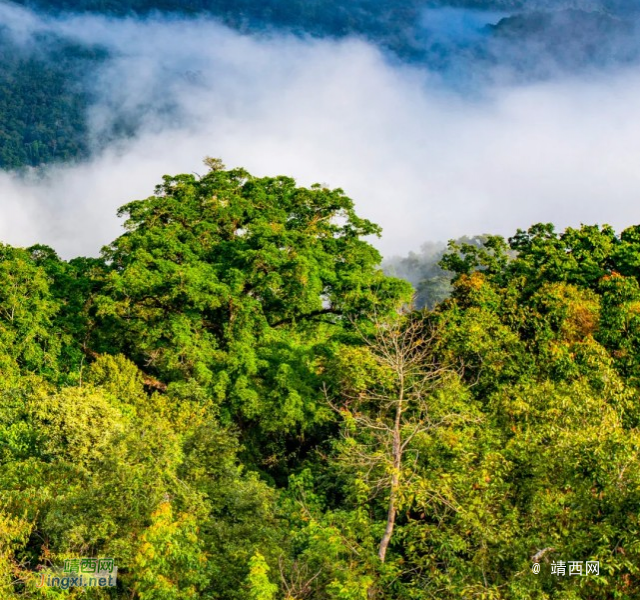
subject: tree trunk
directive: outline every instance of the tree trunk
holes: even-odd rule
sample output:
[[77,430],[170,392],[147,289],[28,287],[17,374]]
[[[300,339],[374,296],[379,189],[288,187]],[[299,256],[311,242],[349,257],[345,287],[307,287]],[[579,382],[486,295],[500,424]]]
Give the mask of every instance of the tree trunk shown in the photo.
[[385,561],[387,549],[389,545],[394,529],[397,510],[396,505],[396,498],[399,480],[397,473],[394,468],[394,473],[392,477],[392,485],[390,495],[387,518],[387,522],[385,532],[379,546],[379,551],[378,555],[381,562]]
[[387,551],[394,529],[397,511],[397,495],[400,483],[400,475],[402,459],[401,421],[403,409],[404,386],[404,382],[401,376],[401,388],[398,401],[396,407],[396,412],[394,426],[392,452],[393,452],[392,463],[392,474],[386,527],[385,532],[380,543],[378,555],[381,562],[385,561]]

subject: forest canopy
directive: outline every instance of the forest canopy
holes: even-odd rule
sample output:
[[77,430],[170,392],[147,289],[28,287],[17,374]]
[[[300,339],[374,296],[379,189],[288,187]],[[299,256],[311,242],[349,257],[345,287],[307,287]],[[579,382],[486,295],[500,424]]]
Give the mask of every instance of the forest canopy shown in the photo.
[[[112,556],[118,567],[117,587],[91,590],[91,597],[151,600],[325,600],[447,598],[634,598],[639,588],[640,425],[640,225],[618,233],[606,225],[558,230],[541,223],[508,239],[492,235],[452,242],[442,256],[439,278],[448,273],[452,293],[426,310],[411,308],[412,287],[380,271],[381,256],[365,238],[381,233],[378,226],[358,216],[344,191],[321,186],[299,187],[291,177],[257,177],[209,158],[207,174],[166,176],[151,197],[124,205],[125,231],[95,258],[61,259],[49,246],[0,247],[0,574],[3,598],[53,597],[61,590],[36,591],[42,577],[77,556]],[[599,561],[599,575],[576,577],[551,575],[552,562]]]

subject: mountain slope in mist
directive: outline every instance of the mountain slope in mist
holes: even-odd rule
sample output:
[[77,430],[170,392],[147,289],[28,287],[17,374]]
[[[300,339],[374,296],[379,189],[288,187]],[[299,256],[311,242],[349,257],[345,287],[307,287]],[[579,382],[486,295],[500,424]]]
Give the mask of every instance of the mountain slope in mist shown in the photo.
[[433,6],[449,6],[468,9],[485,10],[501,10],[511,12],[560,11],[569,9],[626,14],[637,12],[640,8],[635,0],[433,0],[427,4]]
[[424,3],[419,0],[390,0],[384,3],[379,0],[353,0],[347,3],[340,0],[266,0],[259,2],[248,0],[87,0],[30,0],[16,3],[35,10],[54,13],[85,12],[117,16],[144,16],[161,13],[195,17],[207,15],[218,19],[226,25],[245,32],[253,32],[278,29],[286,30],[305,35],[343,37],[349,35],[361,35],[399,50],[408,46],[409,33],[418,21]]
[[[32,10],[0,3],[0,17],[7,42],[4,73],[13,78],[2,90],[3,99],[24,121],[5,137],[24,154],[4,168],[58,161],[58,165],[26,173],[0,173],[0,238],[18,245],[46,241],[65,255],[93,254],[119,231],[114,208],[129,200],[149,194],[159,177],[173,168],[188,172],[197,169],[203,155],[221,156],[231,165],[245,164],[257,174],[290,172],[307,186],[318,181],[347,190],[370,219],[383,225],[386,236],[377,244],[385,255],[405,254],[425,240],[457,238],[468,232],[491,231],[505,234],[529,223],[554,221],[561,226],[604,221],[621,228],[638,221],[634,203],[640,183],[636,167],[640,134],[640,79],[634,58],[635,18],[631,13],[591,12],[559,2],[557,10],[541,13],[494,5],[491,12],[430,4],[395,29],[387,12],[368,13],[380,34],[305,35],[305,26],[242,25],[232,28],[210,14],[197,17],[162,13],[122,16]],[[51,83],[43,76],[7,66],[18,59],[36,61],[62,78]],[[45,147],[60,148],[62,141],[76,146],[57,155],[33,152],[32,131],[42,136]],[[386,41],[394,30],[414,53],[393,52]],[[82,55],[66,66],[51,40]],[[357,16],[357,5],[344,5],[341,11]],[[617,43],[629,53],[606,55]],[[594,60],[588,44],[605,53]],[[1,126],[11,128],[16,118],[5,118]],[[40,85],[38,94],[24,90]],[[47,99],[61,108],[47,108]]]
[[74,44],[52,35],[37,36],[37,45],[29,48],[21,47],[5,29],[0,29],[0,168],[14,168],[26,165],[32,166],[53,161],[63,161],[89,156],[88,141],[89,134],[85,111],[92,99],[88,89],[82,82],[101,61],[100,53],[84,45]]
[[[135,49],[118,47],[117,38],[124,23],[175,20],[178,12],[194,24],[212,17],[243,34],[274,39],[293,35],[301,39],[360,37],[379,47],[393,63],[416,66],[440,79],[445,85],[463,94],[485,87],[498,77],[502,81],[527,82],[609,65],[631,64],[640,57],[640,45],[636,40],[636,19],[621,2],[535,2],[526,4],[511,2],[482,3],[483,10],[472,10],[479,4],[471,2],[447,2],[435,3],[362,0],[353,3],[291,0],[285,3],[274,0],[261,3],[224,0],[129,0],[69,2],[65,0],[43,0],[0,5],[0,168],[11,168],[86,157],[117,138],[133,135],[150,116],[172,124],[180,120],[180,107],[165,100],[160,74],[149,88],[146,98],[137,99],[135,110],[120,110],[127,102],[112,104],[100,97],[116,83],[104,80],[114,73],[124,52],[136,62]],[[103,36],[99,45],[66,26],[73,21],[79,29],[95,27],[96,21],[82,23],[76,15],[84,11],[109,15],[111,34]],[[199,79],[198,71],[185,63],[181,74],[186,83]],[[146,57],[145,71],[162,72],[162,52],[153,66]],[[91,120],[98,111],[109,125],[97,131]],[[197,53],[190,60],[197,65]]]
[[544,77],[544,69],[555,68],[574,73],[583,68],[610,64],[619,65],[636,61],[640,54],[640,46],[636,43],[637,26],[635,21],[599,12],[590,12],[571,9],[560,11],[526,13],[505,18],[491,28],[495,42],[499,42],[504,47],[509,45],[508,61],[524,70],[530,76],[537,74]]

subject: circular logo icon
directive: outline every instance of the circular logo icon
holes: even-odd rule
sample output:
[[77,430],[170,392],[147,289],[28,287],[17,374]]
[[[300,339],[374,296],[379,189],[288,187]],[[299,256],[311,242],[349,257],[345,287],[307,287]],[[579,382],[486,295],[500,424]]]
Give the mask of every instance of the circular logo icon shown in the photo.
[[538,563],[534,563],[532,566],[532,570],[535,575],[539,574],[540,570],[540,564]]

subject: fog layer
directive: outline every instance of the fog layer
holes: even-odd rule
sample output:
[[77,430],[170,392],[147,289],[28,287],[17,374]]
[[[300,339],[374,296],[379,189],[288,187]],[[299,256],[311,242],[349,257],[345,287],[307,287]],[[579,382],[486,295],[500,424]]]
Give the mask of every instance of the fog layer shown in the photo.
[[17,245],[48,243],[66,257],[95,254],[121,231],[114,212],[123,203],[150,195],[164,173],[202,172],[204,155],[221,157],[228,166],[244,166],[255,175],[294,175],[302,185],[318,182],[343,189],[355,200],[360,213],[384,226],[384,237],[376,244],[386,254],[406,253],[426,240],[442,240],[480,232],[510,234],[537,221],[553,221],[559,226],[607,222],[619,228],[640,222],[636,199],[640,186],[637,164],[640,153],[640,69],[633,63],[581,70],[579,75],[564,74],[525,82],[497,75],[465,93],[424,64],[407,64],[391,58],[375,45],[360,39],[308,39],[285,34],[242,35],[210,19],[112,19],[96,16],[42,17],[5,5],[0,17],[27,47],[35,32],[48,31],[77,42],[106,49],[112,58],[97,65],[87,84],[97,100],[87,115],[96,146],[117,121],[136,121],[136,134],[101,148],[88,162],[53,167],[25,175],[0,173],[0,240]]

